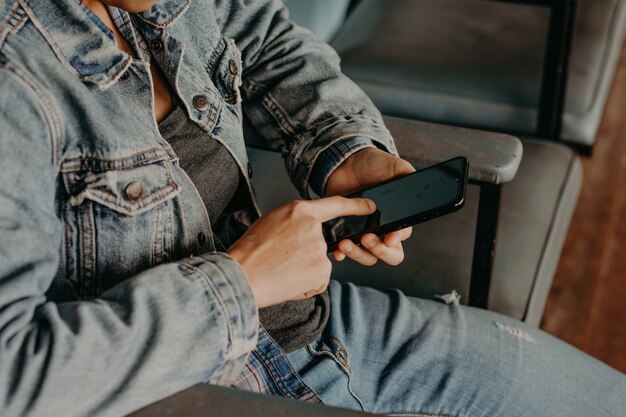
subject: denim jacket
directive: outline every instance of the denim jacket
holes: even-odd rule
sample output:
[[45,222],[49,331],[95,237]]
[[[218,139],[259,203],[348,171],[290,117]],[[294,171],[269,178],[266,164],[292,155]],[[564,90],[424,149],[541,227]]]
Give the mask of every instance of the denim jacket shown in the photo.
[[[119,50],[109,29],[77,0],[0,0],[0,335],[0,416],[85,416],[122,415],[199,382],[230,384],[257,341],[258,314],[248,281],[239,264],[225,253],[212,252],[210,223],[200,197],[168,143],[159,134],[153,113],[152,82],[147,59],[134,59]],[[290,22],[283,4],[269,0],[160,0],[148,11],[134,15],[121,13],[139,32],[190,119],[230,150],[243,173],[249,172],[242,127],[243,116],[272,145],[282,148],[288,173],[303,196],[309,197],[312,168],[320,156],[327,158],[330,147],[364,137],[393,152],[395,148],[378,112],[360,89],[340,73],[338,56],[325,44],[315,41],[310,33]]]

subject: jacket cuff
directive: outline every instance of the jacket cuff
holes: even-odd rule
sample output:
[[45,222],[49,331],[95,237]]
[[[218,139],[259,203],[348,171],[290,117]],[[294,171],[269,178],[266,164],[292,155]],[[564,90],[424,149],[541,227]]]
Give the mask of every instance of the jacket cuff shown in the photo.
[[[311,189],[319,195],[323,195],[323,189],[325,182],[321,186],[319,179],[314,189],[310,184],[311,175],[318,159],[324,152],[334,145],[352,139],[368,139],[376,146],[394,155],[398,155],[393,139],[381,120],[367,116],[358,115],[339,116],[322,123],[299,138],[292,147],[287,159],[286,164],[293,183],[294,183],[302,196],[307,199],[311,198]],[[331,172],[323,172],[327,179]]]
[[327,181],[333,172],[349,157],[360,150],[370,147],[376,147],[371,139],[363,137],[353,137],[335,143],[320,153],[311,171],[309,178],[309,184],[311,188],[318,196],[323,197],[326,195],[325,190]]
[[228,341],[225,360],[235,360],[247,355],[257,346],[259,319],[257,305],[246,275],[238,262],[225,253],[215,252],[186,259],[180,262],[190,267],[199,274],[205,283],[208,290],[207,296],[213,301],[217,300],[223,314],[228,331]]

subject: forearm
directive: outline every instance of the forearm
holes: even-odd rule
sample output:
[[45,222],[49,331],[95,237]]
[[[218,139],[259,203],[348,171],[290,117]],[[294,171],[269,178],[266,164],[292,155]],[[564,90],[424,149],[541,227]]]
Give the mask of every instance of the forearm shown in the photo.
[[[320,154],[335,143],[357,137],[368,138],[381,147],[395,152],[393,141],[382,120],[381,115],[363,91],[341,73],[338,56],[330,46],[315,39],[311,33],[289,21],[287,12],[281,2],[268,0],[248,3],[240,0],[230,0],[231,11],[224,19],[224,34],[235,39],[242,52],[243,66],[243,108],[255,128],[266,140],[285,149],[289,174],[302,194],[308,196],[309,191],[307,185],[311,170]],[[246,36],[254,32],[259,36]]]
[[[232,382],[243,365],[245,357],[255,346],[258,321],[255,303],[245,277],[236,262],[225,255],[211,254],[153,268],[115,287],[94,301],[57,304],[45,301],[43,295],[34,290],[30,295],[23,290],[39,286],[26,285],[34,275],[10,276],[3,267],[0,286],[0,365],[0,407],[4,416],[55,415],[75,416],[122,415],[194,384],[207,381],[228,386]],[[45,276],[35,265],[30,271]]]

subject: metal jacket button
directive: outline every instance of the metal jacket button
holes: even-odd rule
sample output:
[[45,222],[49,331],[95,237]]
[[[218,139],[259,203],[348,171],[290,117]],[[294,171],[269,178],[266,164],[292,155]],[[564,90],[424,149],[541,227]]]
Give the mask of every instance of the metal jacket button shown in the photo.
[[239,71],[238,65],[237,64],[235,60],[231,59],[229,61],[229,67],[230,71],[233,75],[237,75]]
[[202,95],[198,95],[193,98],[193,103],[195,108],[200,111],[207,111],[209,107],[209,103],[206,97]]
[[163,45],[164,46],[162,41],[158,39],[156,39],[151,42],[151,49],[155,52],[159,52],[163,49]]
[[128,184],[125,189],[125,194],[128,200],[136,200],[140,198],[143,194],[144,189],[142,184],[138,182],[134,181]]

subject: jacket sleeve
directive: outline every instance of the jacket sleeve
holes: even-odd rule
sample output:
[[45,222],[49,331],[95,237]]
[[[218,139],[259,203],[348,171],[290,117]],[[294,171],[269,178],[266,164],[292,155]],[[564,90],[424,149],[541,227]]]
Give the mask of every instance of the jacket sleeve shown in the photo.
[[310,197],[309,180],[311,170],[320,154],[335,143],[357,137],[371,139],[376,145],[393,153],[397,152],[390,134],[384,125],[381,115],[371,101],[359,87],[341,73],[339,57],[331,47],[315,38],[311,32],[289,21],[287,8],[279,0],[216,0],[216,7],[224,36],[234,39],[242,54],[243,70],[242,80],[243,110],[253,126],[270,144],[282,147],[286,160],[287,169],[293,182],[303,196]]
[[150,269],[103,294],[93,301],[56,304],[47,300],[45,294],[57,272],[62,226],[55,209],[55,150],[60,146],[57,135],[50,128],[50,109],[42,104],[39,97],[15,68],[3,63],[0,67],[0,271],[0,413],[3,417],[26,416],[120,416],[197,383],[208,381],[218,384],[230,384],[256,343],[258,319],[255,303],[245,275],[236,261],[224,254],[209,254]]

